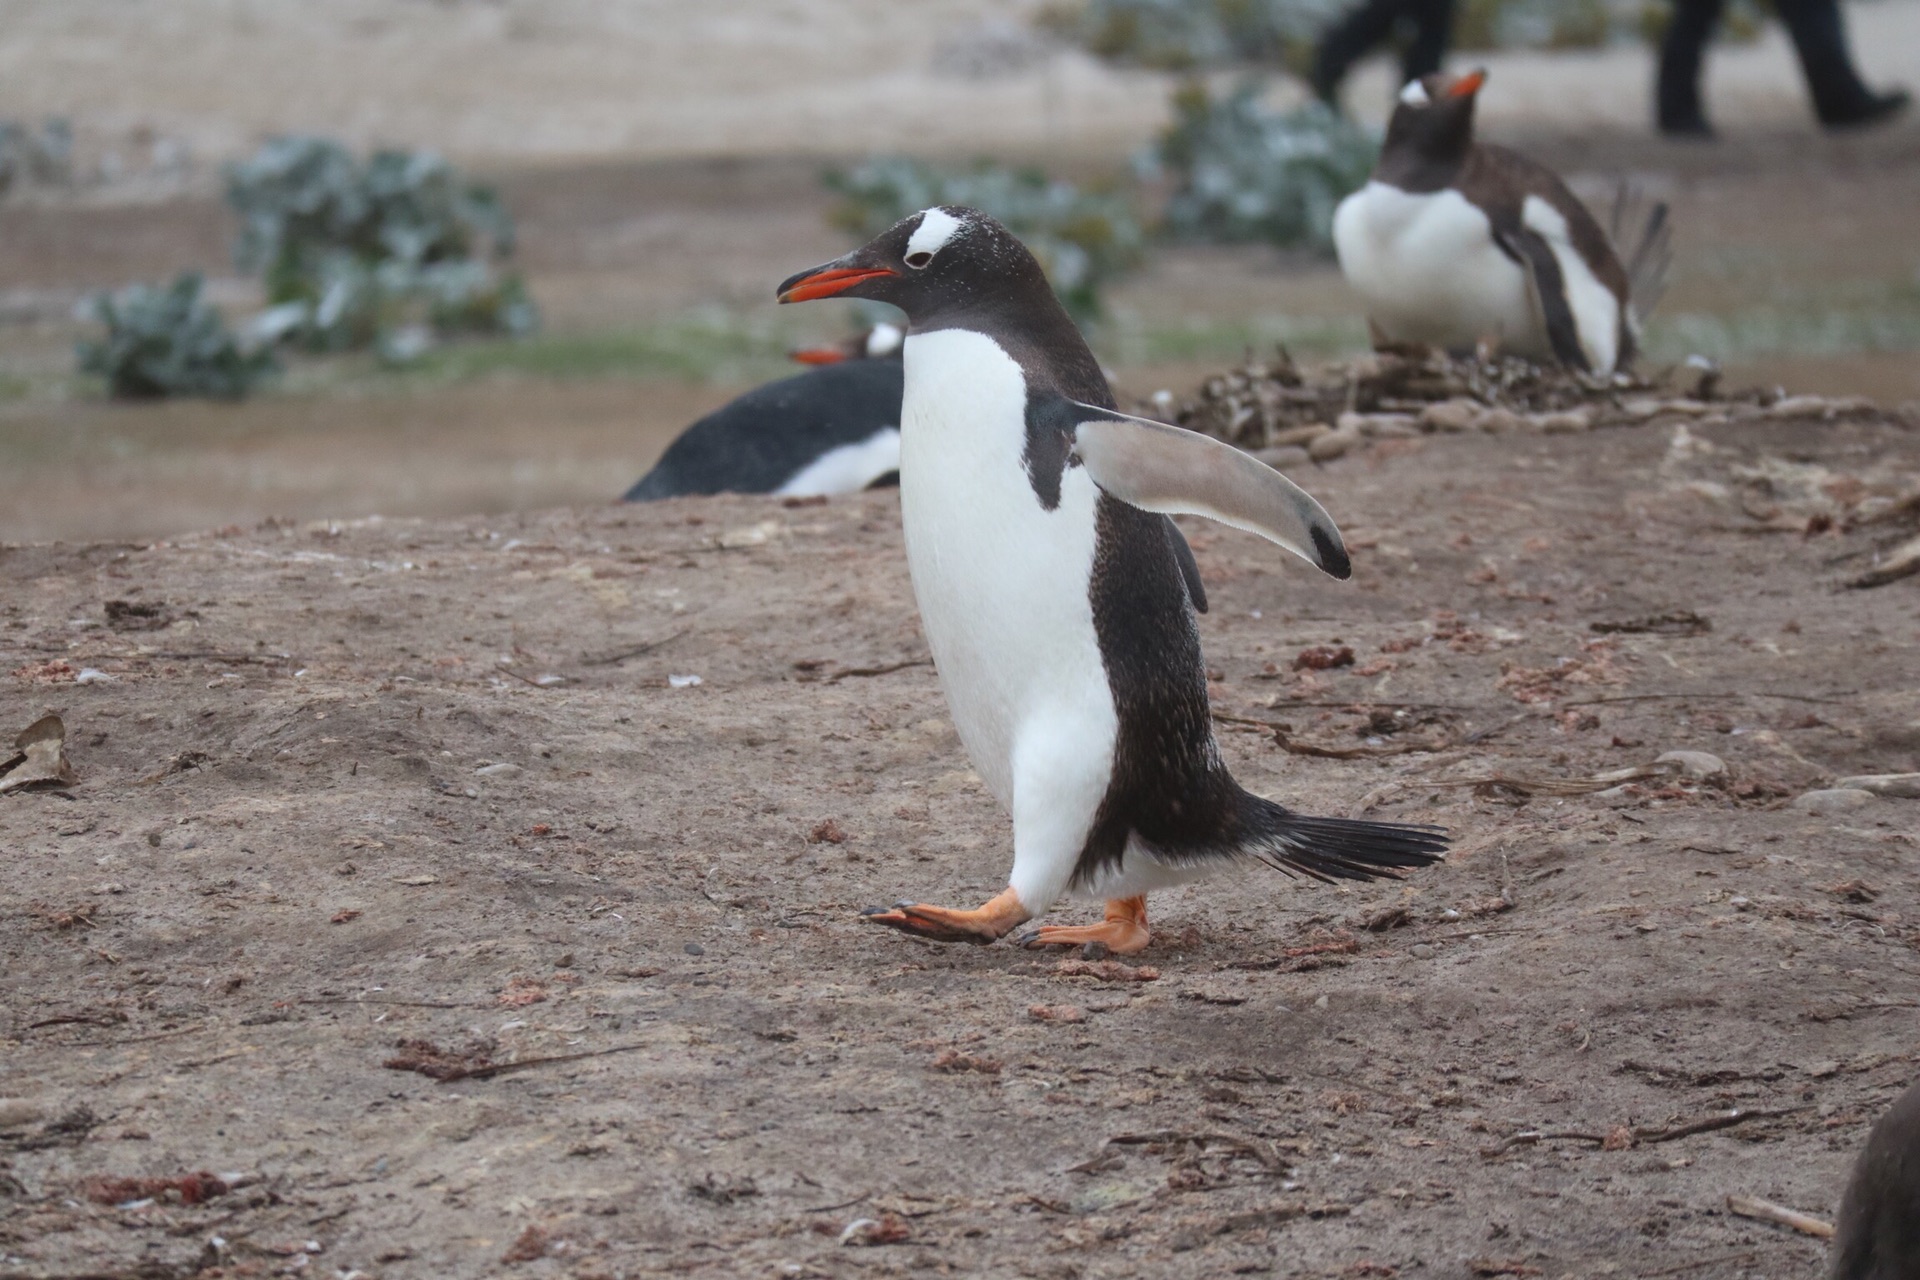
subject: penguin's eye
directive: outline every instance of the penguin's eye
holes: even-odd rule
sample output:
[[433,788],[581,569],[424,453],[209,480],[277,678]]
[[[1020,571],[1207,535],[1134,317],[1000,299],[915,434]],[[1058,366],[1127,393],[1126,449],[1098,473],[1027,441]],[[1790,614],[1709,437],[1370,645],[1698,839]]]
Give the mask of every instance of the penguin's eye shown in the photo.
[[923,269],[931,263],[934,255],[930,252],[924,250],[910,253],[904,257],[905,265],[915,269]]

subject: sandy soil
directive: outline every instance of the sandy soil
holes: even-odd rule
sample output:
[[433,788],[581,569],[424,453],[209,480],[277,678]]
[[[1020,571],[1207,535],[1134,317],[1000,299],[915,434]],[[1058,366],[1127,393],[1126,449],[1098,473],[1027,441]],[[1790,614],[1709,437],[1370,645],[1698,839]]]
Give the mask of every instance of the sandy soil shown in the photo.
[[[9,1276],[457,1275],[1770,1276],[1814,1274],[1823,1245],[1725,1212],[1730,1192],[1829,1214],[1865,1127],[1915,1072],[1920,969],[1913,800],[1810,813],[1788,799],[1841,775],[1920,768],[1920,619],[1912,583],[1846,590],[1884,534],[1802,531],[1913,475],[1920,436],[1859,414],[1840,421],[1389,441],[1309,477],[1356,549],[1356,581],[1335,585],[1243,535],[1192,526],[1215,610],[1203,620],[1224,750],[1242,782],[1308,810],[1445,823],[1455,856],[1404,883],[1334,890],[1258,874],[1157,896],[1149,966],[1100,977],[1009,947],[943,949],[860,925],[857,909],[904,895],[971,905],[1003,883],[1008,826],[959,750],[916,629],[891,494],[798,507],[734,498],[488,519],[231,530],[165,543],[11,547],[0,553],[0,681],[10,728],[58,709],[81,781],[69,792],[0,795],[4,984],[0,1103],[0,1271]],[[1673,748],[1718,754],[1726,777],[1580,784]],[[387,1063],[432,1065],[422,1042],[464,1064],[526,1064],[443,1083]],[[245,1177],[197,1205],[154,1183],[202,1170]],[[1302,648],[1345,644],[1356,666],[1296,674]]]

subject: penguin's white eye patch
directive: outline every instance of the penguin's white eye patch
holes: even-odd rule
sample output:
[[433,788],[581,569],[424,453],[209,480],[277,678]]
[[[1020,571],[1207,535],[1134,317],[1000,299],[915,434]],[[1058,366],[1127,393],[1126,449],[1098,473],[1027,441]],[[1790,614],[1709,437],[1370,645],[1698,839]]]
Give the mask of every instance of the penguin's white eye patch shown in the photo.
[[938,207],[924,211],[918,224],[905,247],[904,261],[911,267],[922,268],[930,262],[933,256],[951,240],[965,225],[959,220]]
[[1402,103],[1416,107],[1426,107],[1431,105],[1431,99],[1423,83],[1416,79],[1408,82],[1399,95],[1399,99]]

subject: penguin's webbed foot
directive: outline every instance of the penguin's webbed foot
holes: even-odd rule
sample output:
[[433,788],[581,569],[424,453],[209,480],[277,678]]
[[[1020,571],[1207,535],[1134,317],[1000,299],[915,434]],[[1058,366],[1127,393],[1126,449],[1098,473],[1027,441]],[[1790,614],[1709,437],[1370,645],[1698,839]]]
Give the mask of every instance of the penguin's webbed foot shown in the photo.
[[985,944],[995,941],[1032,917],[1010,887],[978,909],[958,910],[903,901],[890,908],[868,908],[861,913],[863,920],[933,941]]
[[1045,926],[1025,933],[1016,940],[1018,944],[1031,949],[1049,946],[1078,946],[1091,943],[1102,943],[1112,954],[1131,954],[1144,950],[1150,939],[1145,906],[1145,896],[1107,901],[1104,921],[1097,926]]

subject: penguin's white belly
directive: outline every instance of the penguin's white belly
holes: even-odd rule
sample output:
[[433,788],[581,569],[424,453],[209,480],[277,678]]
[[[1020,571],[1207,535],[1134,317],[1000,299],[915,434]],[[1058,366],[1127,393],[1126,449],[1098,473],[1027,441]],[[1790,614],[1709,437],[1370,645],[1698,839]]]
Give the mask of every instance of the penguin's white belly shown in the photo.
[[1389,340],[1452,347],[1469,346],[1484,338],[1495,339],[1514,354],[1545,360],[1553,354],[1524,269],[1497,247],[1487,215],[1455,190],[1413,194],[1381,182],[1371,182],[1341,202],[1334,220],[1334,243],[1344,275],[1365,301],[1371,321]]
[[[906,341],[900,472],[906,551],[921,617],[957,730],[984,782],[1015,815],[1017,859],[1024,810],[1038,805],[1051,832],[1046,862],[1077,856],[1110,777],[1118,721],[1095,631],[1089,589],[1095,551],[1097,488],[1079,466],[1064,471],[1059,506],[1043,509],[1024,465],[1026,389],[1020,366],[987,336],[962,329],[911,335]],[[1016,797],[1016,780],[1031,793]]]

